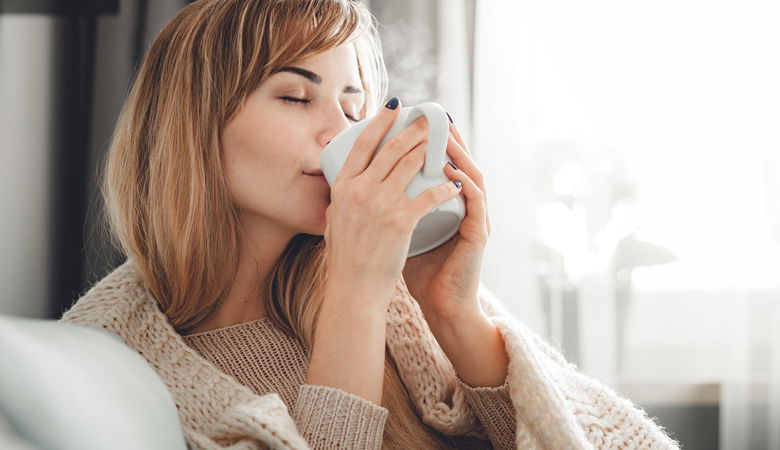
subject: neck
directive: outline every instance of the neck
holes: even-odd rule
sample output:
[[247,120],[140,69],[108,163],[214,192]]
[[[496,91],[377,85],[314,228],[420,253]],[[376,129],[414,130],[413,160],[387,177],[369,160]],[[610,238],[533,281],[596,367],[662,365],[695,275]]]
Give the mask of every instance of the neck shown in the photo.
[[213,315],[191,332],[193,333],[202,332],[261,319],[268,315],[265,294],[271,270],[291,239],[296,235],[292,232],[282,228],[265,220],[250,220],[242,219],[243,232],[241,234],[238,265],[236,273],[227,294]]

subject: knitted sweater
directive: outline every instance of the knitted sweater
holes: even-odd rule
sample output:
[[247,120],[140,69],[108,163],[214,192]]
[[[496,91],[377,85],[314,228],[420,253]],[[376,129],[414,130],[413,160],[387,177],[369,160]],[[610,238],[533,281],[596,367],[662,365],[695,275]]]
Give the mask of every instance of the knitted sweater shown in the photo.
[[[299,429],[281,396],[275,392],[259,395],[198,353],[172,327],[143,282],[140,273],[132,260],[128,260],[95,285],[64,313],[60,320],[103,328],[117,334],[148,361],[168,387],[177,406],[185,437],[192,448],[213,449],[310,449],[313,445],[305,439],[308,428]],[[499,300],[481,283],[479,298],[483,310],[502,334],[509,357],[509,371],[505,383],[515,416],[514,449],[664,448],[680,448],[642,409],[597,380],[581,373],[556,350],[506,310]],[[453,367],[431,333],[418,305],[409,293],[401,276],[388,309],[387,347],[422,421],[445,434],[491,438],[477,413]],[[334,392],[361,405],[369,416],[377,411],[372,402],[334,388],[301,385],[300,392],[309,396],[309,401],[323,405],[332,404]],[[359,423],[354,429],[365,430]],[[350,417],[366,417],[361,413]],[[304,423],[319,423],[314,419]]]
[[[300,341],[287,335],[273,325],[269,318],[258,320],[183,336],[186,343],[205,358],[260,396],[273,392],[281,396],[301,433],[312,446],[325,449],[338,448],[381,449],[384,426],[389,413],[387,409],[363,398],[333,387],[306,384],[305,380],[311,354]],[[510,449],[514,447],[515,415],[506,383],[500,387],[471,387],[458,377],[458,383],[469,405],[476,414],[493,444],[457,435],[454,443],[455,447],[474,449],[483,448]]]

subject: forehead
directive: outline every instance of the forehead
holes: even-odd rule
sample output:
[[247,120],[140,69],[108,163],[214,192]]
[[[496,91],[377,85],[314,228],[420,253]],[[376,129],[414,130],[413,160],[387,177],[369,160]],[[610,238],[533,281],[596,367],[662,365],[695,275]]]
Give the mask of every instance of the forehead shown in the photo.
[[[359,72],[356,52],[354,46],[351,44],[345,44],[299,61],[291,65],[297,67],[304,68],[319,75],[320,83],[345,82],[343,81],[359,82]],[[296,76],[288,72],[286,73],[290,76]],[[287,72],[281,72],[275,75],[279,75]]]

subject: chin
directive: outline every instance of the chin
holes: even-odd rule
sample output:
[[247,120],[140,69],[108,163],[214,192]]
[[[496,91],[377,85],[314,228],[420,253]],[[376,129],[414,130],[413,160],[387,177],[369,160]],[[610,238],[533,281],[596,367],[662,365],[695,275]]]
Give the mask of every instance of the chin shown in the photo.
[[291,222],[287,222],[290,227],[300,233],[318,236],[324,236],[326,225],[326,210],[330,203],[330,189],[326,192],[307,190],[297,196],[297,200],[293,200],[293,203],[297,203],[297,213]]
[[323,211],[322,222],[318,223],[311,227],[310,231],[307,233],[309,234],[317,236],[324,236],[326,226],[326,222],[324,217],[324,213]]
[[301,227],[301,233],[303,233],[318,236],[323,236],[325,232],[326,224],[325,208],[321,208],[316,210],[318,213],[307,218],[305,226]]

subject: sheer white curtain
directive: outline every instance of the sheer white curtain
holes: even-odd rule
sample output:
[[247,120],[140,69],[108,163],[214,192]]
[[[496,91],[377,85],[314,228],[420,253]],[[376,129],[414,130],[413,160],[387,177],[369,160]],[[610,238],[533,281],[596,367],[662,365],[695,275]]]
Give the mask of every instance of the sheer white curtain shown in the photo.
[[642,404],[707,403],[719,407],[719,445],[725,449],[760,448],[780,449],[780,128],[780,9],[779,2],[675,0],[645,2],[550,0],[491,0],[476,3],[472,148],[486,176],[492,227],[482,278],[530,325],[560,347],[583,370]]

